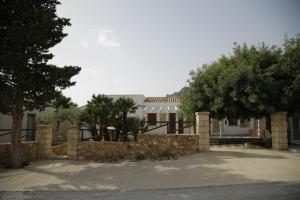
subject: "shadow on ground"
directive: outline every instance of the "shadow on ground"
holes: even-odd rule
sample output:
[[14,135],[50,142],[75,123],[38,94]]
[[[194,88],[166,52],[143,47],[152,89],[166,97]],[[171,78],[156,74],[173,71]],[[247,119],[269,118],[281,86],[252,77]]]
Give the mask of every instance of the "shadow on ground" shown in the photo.
[[153,161],[142,161],[136,162],[124,161],[117,163],[101,163],[82,161],[69,161],[53,160],[39,161],[35,162],[21,170],[14,171],[6,170],[0,173],[0,190],[31,190],[35,191],[62,190],[124,190],[143,189],[166,188],[191,187],[197,186],[218,185],[261,182],[268,181],[260,178],[251,178],[240,173],[237,173],[230,168],[232,160],[240,162],[244,168],[243,160],[249,161],[251,160],[256,161],[258,165],[262,161],[287,159],[283,155],[262,154],[251,150],[246,152],[231,150],[224,151],[218,150],[213,151],[180,158],[177,160]]

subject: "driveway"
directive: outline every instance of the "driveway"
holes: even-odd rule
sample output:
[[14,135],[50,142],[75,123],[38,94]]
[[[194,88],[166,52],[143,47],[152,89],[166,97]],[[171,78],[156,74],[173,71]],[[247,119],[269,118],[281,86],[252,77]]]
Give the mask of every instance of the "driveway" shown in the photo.
[[79,192],[106,190],[126,191],[137,190],[149,190],[172,188],[194,188],[206,186],[220,186],[244,184],[262,183],[269,184],[270,182],[293,183],[300,183],[300,154],[298,153],[273,151],[264,149],[246,149],[242,147],[212,147],[210,152],[180,158],[177,160],[155,161],[147,161],[133,162],[125,161],[117,163],[100,163],[84,161],[49,160],[32,162],[29,166],[19,170],[3,169],[0,170],[0,191],[75,191]]

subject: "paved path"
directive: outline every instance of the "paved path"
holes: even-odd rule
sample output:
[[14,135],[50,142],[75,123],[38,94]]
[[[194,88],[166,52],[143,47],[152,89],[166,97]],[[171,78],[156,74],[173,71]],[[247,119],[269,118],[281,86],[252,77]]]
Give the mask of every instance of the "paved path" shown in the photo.
[[22,169],[16,170],[12,170],[4,169],[0,170],[0,191],[66,191],[109,190],[125,191],[146,189],[169,188],[179,188],[209,186],[234,185],[241,184],[272,182],[300,182],[300,153],[283,152],[261,149],[228,148],[226,147],[213,147],[210,152],[180,158],[177,160],[130,162],[126,161],[118,163],[101,163],[77,161],[37,161]]
[[204,187],[182,188],[176,189],[172,188],[168,189],[155,189],[141,190],[123,191],[125,192],[117,191],[57,191],[53,192],[45,191],[39,191],[31,192],[27,191],[23,192],[0,192],[0,199],[11,200],[15,200],[24,199],[28,200],[35,199],[62,200],[68,199],[73,200],[97,200],[101,199],[112,200],[152,200],[156,199],[173,200],[197,200],[201,199],[214,200],[236,200],[240,199],[247,200],[272,200],[276,199],[285,200],[300,200],[300,182],[296,183],[275,183],[242,184],[238,185],[216,186]]

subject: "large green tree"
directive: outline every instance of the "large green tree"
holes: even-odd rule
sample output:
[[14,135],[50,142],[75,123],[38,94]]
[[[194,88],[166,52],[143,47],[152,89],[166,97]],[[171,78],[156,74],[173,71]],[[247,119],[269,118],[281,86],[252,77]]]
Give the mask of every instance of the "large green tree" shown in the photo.
[[239,45],[235,44],[232,55],[228,56],[223,56],[216,61],[210,64],[206,64],[191,73],[187,95],[183,99],[181,111],[185,116],[192,116],[194,112],[201,111],[210,111],[212,116],[217,118],[232,117],[245,118],[254,117],[259,118],[265,116],[268,118],[272,112],[279,111],[291,111],[298,107],[299,109],[299,79],[300,70],[299,61],[299,40],[299,36],[295,39],[284,39],[283,49],[275,46],[268,46],[263,43],[257,46]]
[[53,54],[48,50],[58,43],[68,34],[63,32],[63,28],[70,25],[69,19],[58,17],[56,13],[56,6],[60,4],[58,0],[2,0],[0,3],[0,100],[0,113],[11,114],[13,121],[11,143],[11,161],[12,167],[21,167],[20,150],[20,144],[23,112],[27,110],[39,109],[43,109],[51,104],[52,100],[64,89],[75,84],[71,79],[75,75],[79,73],[80,68],[71,66],[59,67],[52,64],[48,64],[48,61],[53,58]]
[[[274,91],[276,96],[280,96],[281,98],[278,108],[284,110],[288,111],[288,113],[300,112],[300,36],[299,34],[296,38],[291,38],[285,37],[283,45],[283,53],[281,58],[280,65],[273,68],[270,74],[274,80],[278,80],[274,84],[279,90]],[[283,105],[283,107],[280,106]]]
[[71,101],[73,100],[69,97],[64,96],[62,93],[59,93],[52,102],[52,107],[56,109],[57,110],[62,109],[66,109],[72,107],[77,107],[77,104]]

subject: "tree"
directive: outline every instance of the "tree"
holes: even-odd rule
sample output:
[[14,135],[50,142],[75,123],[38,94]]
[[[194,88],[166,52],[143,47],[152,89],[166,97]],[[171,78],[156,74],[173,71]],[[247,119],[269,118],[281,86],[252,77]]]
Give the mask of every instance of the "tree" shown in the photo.
[[272,78],[280,81],[276,81],[276,87],[282,90],[275,91],[277,96],[281,96],[281,103],[286,106],[280,109],[286,110],[290,114],[300,111],[300,35],[296,36],[298,37],[292,38],[285,37],[283,45],[283,53],[280,64],[272,69],[271,74]]
[[72,107],[77,107],[77,104],[73,102],[72,101],[70,97],[67,97],[65,96],[61,93],[59,93],[52,102],[52,107],[56,109],[57,110],[62,109],[66,109]]
[[269,120],[271,112],[282,111],[290,111],[299,107],[299,94],[300,96],[299,83],[300,78],[299,51],[300,41],[299,36],[295,39],[286,39],[284,42],[284,49],[274,46],[268,46],[263,43],[259,46],[235,45],[232,56],[223,56],[213,63],[204,65],[191,73],[191,77],[189,81],[189,88],[187,94],[183,99],[181,108],[181,112],[190,117],[194,112],[201,111],[210,111],[212,116],[220,119],[226,117],[233,117],[243,119],[253,117],[259,118],[266,116]]
[[113,103],[113,99],[104,95],[93,95],[91,100],[87,103],[86,107],[83,112],[81,116],[81,121],[87,124],[91,130],[91,133],[93,137],[97,137],[97,125],[101,126],[100,127],[100,140],[102,137],[103,134],[105,139],[105,140],[109,140],[108,134],[107,131],[107,126],[111,125],[113,122],[114,115],[113,108],[114,104]]
[[128,130],[126,126],[127,118],[128,113],[135,113],[135,112],[138,108],[138,107],[135,103],[133,99],[131,98],[120,97],[120,98],[116,100],[115,105],[115,107],[116,113],[119,119],[122,119],[122,139],[126,141],[127,134],[127,130]]
[[2,0],[0,4],[0,97],[1,101],[0,106],[0,112],[12,115],[13,123],[12,128],[11,151],[11,163],[12,167],[16,168],[21,166],[20,151],[20,143],[23,113],[26,110],[30,110],[37,109],[41,110],[50,105],[52,100],[61,92],[61,90],[74,85],[76,83],[70,80],[73,76],[79,73],[80,68],[71,66],[58,67],[52,64],[48,64],[48,61],[53,58],[53,54],[48,50],[58,43],[68,34],[63,32],[63,28],[70,25],[69,19],[58,17],[56,14],[56,6],[60,3],[56,0],[42,0],[38,1],[34,0],[23,1],[23,0],[18,1]]
[[127,126],[127,130],[133,135],[134,139],[134,141],[137,141],[137,135],[139,131],[142,131],[146,129],[146,126],[145,119],[141,119],[137,117],[128,117],[126,121]]

